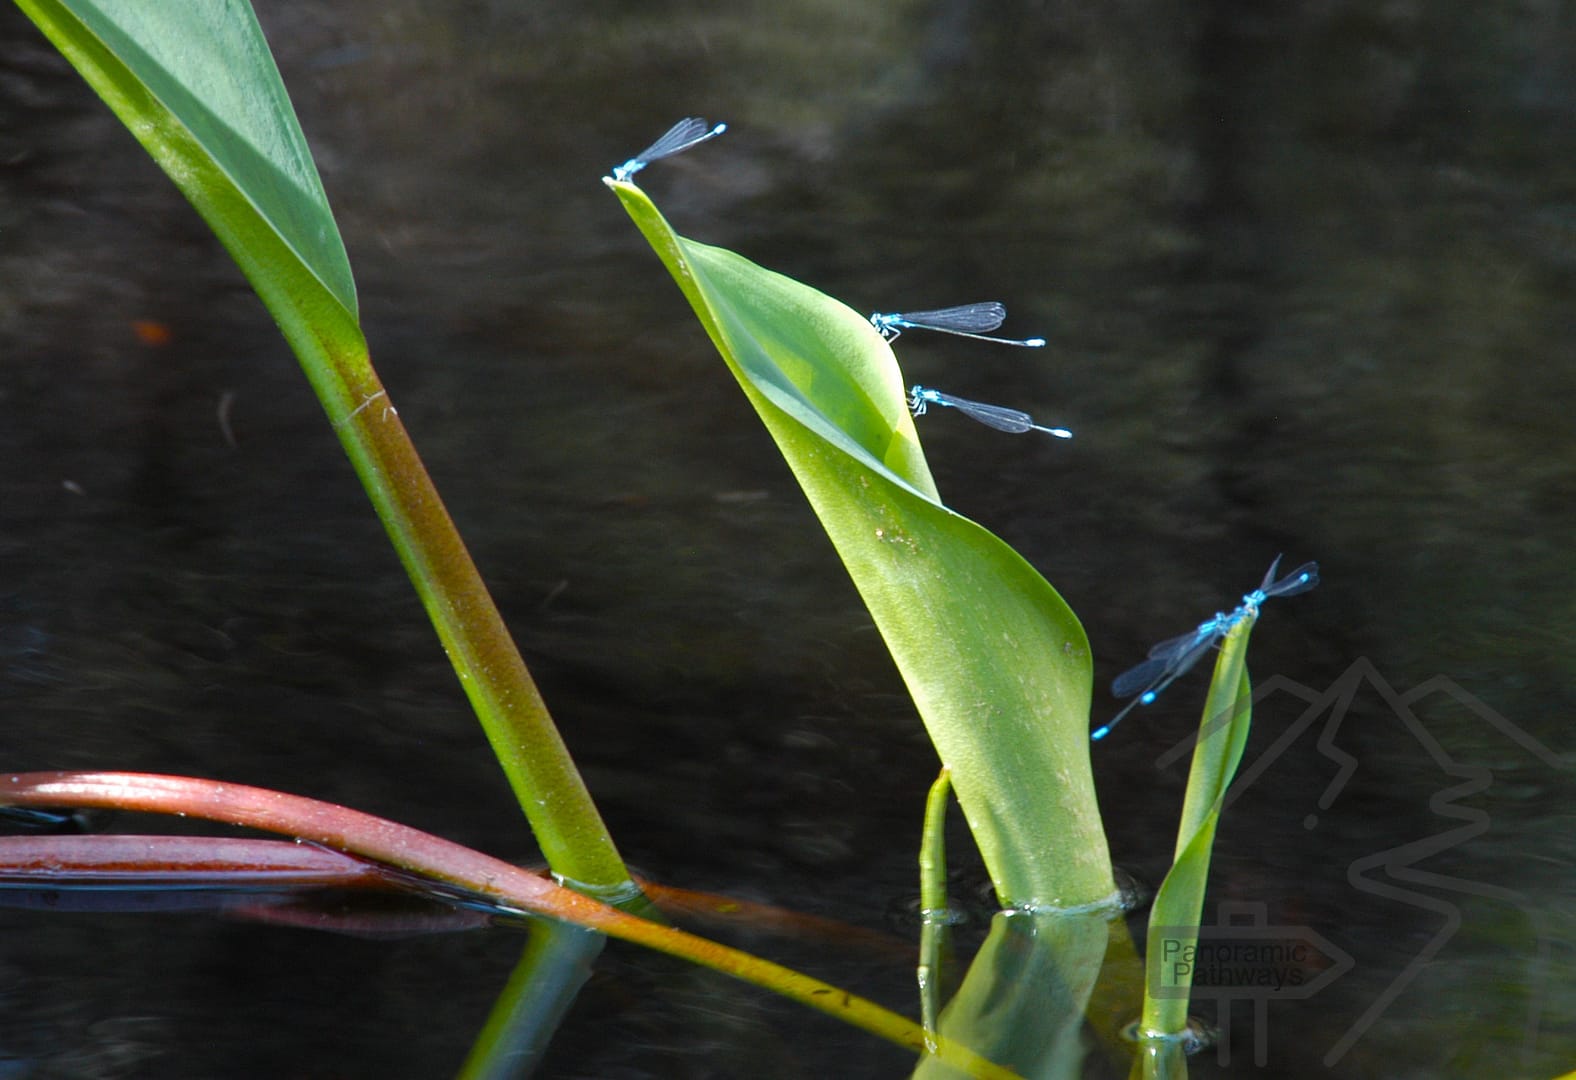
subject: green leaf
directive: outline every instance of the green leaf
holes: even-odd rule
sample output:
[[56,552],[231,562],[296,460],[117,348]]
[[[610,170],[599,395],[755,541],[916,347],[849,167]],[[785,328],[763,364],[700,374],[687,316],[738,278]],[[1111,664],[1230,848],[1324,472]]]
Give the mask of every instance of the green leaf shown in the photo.
[[1245,664],[1247,645],[1257,615],[1239,619],[1222,642],[1203,715],[1203,723],[1193,755],[1177,839],[1175,859],[1153,902],[1146,949],[1146,990],[1141,1031],[1145,1036],[1172,1037],[1186,1030],[1192,966],[1175,962],[1197,944],[1214,836],[1230,785],[1243,755],[1251,725],[1251,687]]
[[90,84],[185,194],[236,260],[295,352],[415,586],[549,863],[564,881],[607,898],[639,895],[537,690],[370,360],[359,324],[351,270],[310,154],[254,13],[242,0],[18,0],[19,5]]
[[[278,275],[283,268],[273,263],[263,268],[248,256],[250,234],[260,227],[268,229],[293,252],[296,267],[341,306],[352,323],[357,319],[357,300],[349,263],[310,152],[251,6],[242,0],[19,0],[20,4],[78,69],[189,197],[251,277]],[[232,208],[237,198],[251,205],[252,215],[237,215]]]
[[[1126,935],[1125,925],[1097,912],[998,912],[961,985],[940,1017],[939,1033],[1029,1078],[1072,1078],[1086,1075],[1085,1058],[1089,1047],[1085,1019],[1113,934]],[[938,1060],[923,1060],[913,1073],[915,1080],[944,1080],[959,1075]]]
[[941,503],[907,409],[902,375],[890,348],[863,316],[826,295],[727,251],[677,236],[638,186],[607,181],[673,276],[794,472],[881,631],[945,765],[1004,905],[1079,906],[1107,901],[1115,891],[1090,772],[1087,730],[1092,676],[1089,646],[1080,623],[1049,584],[1009,546]]

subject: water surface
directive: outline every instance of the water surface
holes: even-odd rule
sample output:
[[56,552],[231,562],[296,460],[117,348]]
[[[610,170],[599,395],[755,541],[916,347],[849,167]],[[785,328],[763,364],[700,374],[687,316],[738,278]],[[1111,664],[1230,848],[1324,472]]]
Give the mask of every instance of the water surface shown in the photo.
[[[1282,748],[1307,706],[1293,686],[1260,702],[1246,785],[1220,831],[1211,900],[1262,904],[1266,919],[1317,929],[1357,965],[1321,996],[1234,1011],[1230,1061],[1197,1072],[1252,1072],[1256,1036],[1278,1075],[1549,1075],[1570,1066],[1570,716],[1576,466],[1570,448],[1572,289],[1576,260],[1576,49],[1558,4],[1414,9],[1349,3],[1259,12],[1232,5],[798,4],[292,4],[260,12],[346,236],[375,362],[520,642],[626,858],[649,875],[881,928],[910,892],[923,794],[937,764],[882,644],[782,462],[661,268],[598,178],[684,114],[729,120],[729,134],[640,176],[678,229],[806,281],[868,312],[1003,300],[1010,334],[1051,340],[1036,352],[907,333],[896,349],[910,380],[1025,410],[1077,432],[1072,442],[1002,436],[938,409],[920,427],[943,497],[1019,547],[1084,618],[1101,687],[1159,641],[1235,604],[1277,553],[1324,568],[1319,590],[1267,606],[1250,661],[1257,682],[1346,690]],[[536,852],[428,626],[291,355],[227,257],[140,149],[17,14],[2,14],[0,485],[0,684],[10,768],[128,768],[214,776],[338,800],[525,862]],[[514,960],[514,943],[482,934],[371,942],[192,916],[5,913],[3,1051],[46,1076],[447,1075],[456,1067]],[[904,1056],[717,977],[613,946],[542,1071],[553,1076],[898,1075]],[[1197,723],[1202,673],[1133,715],[1094,754],[1115,859],[1151,883],[1164,871],[1185,768],[1155,763]],[[908,970],[849,950],[762,938],[745,944],[913,1012]]]

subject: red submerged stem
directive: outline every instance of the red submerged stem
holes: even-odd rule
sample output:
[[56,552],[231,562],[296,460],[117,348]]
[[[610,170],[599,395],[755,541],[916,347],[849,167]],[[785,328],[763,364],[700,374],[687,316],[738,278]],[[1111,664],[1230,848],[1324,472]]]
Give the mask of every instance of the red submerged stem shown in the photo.
[[380,864],[314,844],[226,837],[110,835],[0,837],[0,883],[48,887],[56,883],[69,886],[111,885],[135,888],[140,885],[248,888],[386,888],[408,885],[408,881]]
[[98,807],[184,815],[291,835],[477,893],[518,909],[567,921],[689,960],[764,987],[920,1053],[929,1052],[977,1077],[1009,1078],[1017,1075],[950,1041],[926,1034],[917,1024],[839,988],[743,952],[626,913],[537,876],[534,872],[412,828],[344,807],[261,788],[177,776],[115,772],[42,772],[0,775],[0,804],[34,807]]

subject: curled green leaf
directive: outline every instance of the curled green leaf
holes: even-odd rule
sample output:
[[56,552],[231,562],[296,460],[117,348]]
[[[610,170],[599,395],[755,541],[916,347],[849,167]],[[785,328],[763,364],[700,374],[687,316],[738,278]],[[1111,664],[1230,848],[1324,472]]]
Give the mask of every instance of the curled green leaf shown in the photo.
[[944,763],[1004,905],[1070,907],[1102,902],[1115,893],[1090,771],[1087,732],[1092,674],[1089,646],[1081,625],[1053,588],[1006,543],[942,504],[907,409],[904,380],[889,346],[864,316],[824,294],[733,253],[678,236],[638,186],[607,181],[680,287],[778,446],[826,529],[897,663]]

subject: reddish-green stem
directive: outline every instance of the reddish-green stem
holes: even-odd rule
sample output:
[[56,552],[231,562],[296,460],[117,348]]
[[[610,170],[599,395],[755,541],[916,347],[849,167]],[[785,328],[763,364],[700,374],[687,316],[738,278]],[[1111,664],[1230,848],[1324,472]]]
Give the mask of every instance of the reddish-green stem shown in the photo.
[[[202,19],[165,10],[171,5],[90,5],[57,0],[18,0],[19,5],[71,62],[185,194],[236,260],[295,352],[414,584],[550,864],[560,876],[606,896],[634,892],[621,859],[471,558],[370,362],[343,254],[305,256],[292,221],[308,221],[307,232],[320,234],[335,228],[313,169],[279,148],[295,142],[301,155],[308,152],[254,15],[245,4],[207,5]],[[248,107],[218,122],[203,97],[235,78],[249,83]],[[245,125],[245,137],[224,126],[231,121]]]
[[529,871],[435,836],[344,807],[266,789],[174,776],[112,772],[58,772],[0,775],[0,805],[40,807],[101,807],[185,815],[294,836],[373,860],[491,898],[502,905],[566,921],[679,957],[768,989],[919,1053],[929,1052],[973,1076],[1005,1080],[1016,1075],[953,1042],[926,1035],[917,1024],[832,985],[703,938],[641,919],[540,877]]
[[349,888],[385,889],[408,885],[408,881],[379,864],[317,845],[220,837],[110,835],[66,836],[0,836],[0,883],[46,888],[56,883],[69,886],[160,887],[261,887],[274,889]]

